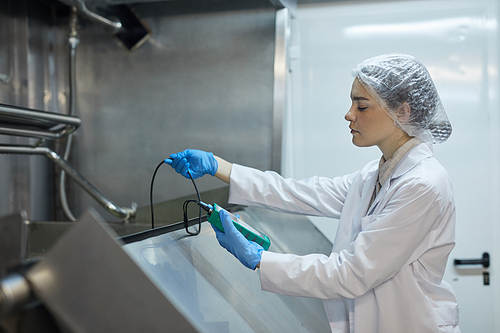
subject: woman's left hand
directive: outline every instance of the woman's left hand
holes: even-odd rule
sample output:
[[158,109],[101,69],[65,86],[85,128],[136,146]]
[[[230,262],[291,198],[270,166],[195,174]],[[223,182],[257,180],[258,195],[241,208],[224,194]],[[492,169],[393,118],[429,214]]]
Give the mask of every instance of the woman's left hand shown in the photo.
[[256,243],[248,240],[236,229],[229,215],[225,210],[221,209],[219,212],[221,222],[224,229],[224,232],[213,226],[219,244],[232,254],[244,265],[248,268],[254,270],[261,261],[262,252],[264,251],[263,247]]

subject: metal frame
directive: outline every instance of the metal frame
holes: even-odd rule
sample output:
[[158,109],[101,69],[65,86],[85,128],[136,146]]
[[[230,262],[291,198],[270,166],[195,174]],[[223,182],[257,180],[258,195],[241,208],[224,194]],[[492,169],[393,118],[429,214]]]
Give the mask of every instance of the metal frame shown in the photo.
[[287,7],[276,11],[276,21],[275,48],[274,71],[273,109],[273,137],[272,156],[271,161],[273,170],[277,172],[281,172],[282,156],[282,149],[283,123],[286,104],[286,80],[288,68],[288,47],[290,36],[290,13]]
[[274,6],[280,10],[281,9],[288,9],[293,17],[294,16],[295,16],[297,9],[297,0],[269,0],[270,3]]

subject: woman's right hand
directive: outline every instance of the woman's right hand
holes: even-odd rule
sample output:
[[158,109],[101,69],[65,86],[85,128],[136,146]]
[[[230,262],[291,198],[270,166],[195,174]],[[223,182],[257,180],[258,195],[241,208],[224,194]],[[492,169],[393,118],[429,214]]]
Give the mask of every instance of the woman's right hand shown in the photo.
[[193,149],[188,149],[179,153],[171,154],[169,159],[165,159],[165,163],[171,165],[174,170],[189,179],[188,170],[194,180],[195,179],[207,174],[214,176],[218,169],[218,163],[212,153]]

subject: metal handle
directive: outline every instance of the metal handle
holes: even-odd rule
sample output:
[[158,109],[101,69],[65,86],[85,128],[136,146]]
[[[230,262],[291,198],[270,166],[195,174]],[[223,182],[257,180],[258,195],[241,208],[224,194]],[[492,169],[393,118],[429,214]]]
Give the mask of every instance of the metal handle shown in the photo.
[[456,259],[454,260],[454,264],[455,266],[464,265],[481,265],[485,268],[488,268],[490,265],[490,258],[489,253],[485,252],[480,259]]

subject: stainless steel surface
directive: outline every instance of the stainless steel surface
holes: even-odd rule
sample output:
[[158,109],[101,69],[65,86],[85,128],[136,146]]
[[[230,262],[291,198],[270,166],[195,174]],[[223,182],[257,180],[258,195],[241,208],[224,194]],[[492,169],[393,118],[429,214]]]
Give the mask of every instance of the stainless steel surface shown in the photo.
[[[26,224],[27,235],[26,258],[29,260],[39,257],[44,257],[47,253],[64,235],[76,225],[74,223],[51,221],[27,221]],[[124,236],[137,233],[142,232],[151,228],[150,224],[122,223],[109,223],[109,226],[120,236]]]
[[74,225],[47,254],[44,260],[34,266],[26,275],[32,286],[35,297],[43,303],[56,318],[68,328],[69,332],[197,332],[196,326],[185,320],[186,314],[180,311],[170,295],[161,292],[125,252],[119,243],[114,240],[117,236],[109,227],[100,223],[101,219],[98,215],[86,212]]
[[7,317],[23,307],[31,298],[31,288],[28,281],[21,275],[16,273],[12,273],[4,277],[0,276],[0,319]]
[[97,14],[89,10],[86,5],[84,0],[73,0],[71,4],[78,9],[79,14],[88,19],[104,26],[108,29],[114,34],[118,33],[122,29],[122,25],[120,21],[116,20],[111,20]]
[[[50,19],[52,14],[50,8],[38,1],[18,0],[0,1],[0,43],[2,50],[0,54],[0,72],[7,74],[12,78],[8,83],[0,83],[0,103],[38,110],[58,111],[65,98],[64,89],[57,90],[64,85],[65,80],[59,80],[59,66],[64,66],[66,61],[57,57],[59,50],[59,45],[54,42],[58,37],[60,27],[56,24],[51,24]],[[1,155],[0,162],[2,169],[0,176],[0,215],[10,214],[25,209],[30,218],[41,219],[52,219],[54,210],[53,189],[53,164],[45,158],[37,156],[7,155]],[[0,135],[0,142],[7,144],[32,145],[35,140],[29,138]]]
[[[103,6],[121,4],[135,4],[149,2],[177,2],[180,6],[203,7],[208,2],[213,2],[217,3],[231,7],[235,5],[233,1],[216,1],[214,0],[210,1],[204,0],[205,4],[201,2],[193,1],[164,0],[59,0],[63,3],[69,5],[75,5],[74,1],[83,2],[87,4],[97,6]],[[271,0],[261,1],[254,0],[250,1],[245,1],[249,3],[253,2],[258,4],[259,2],[266,3],[278,9],[288,8],[295,11],[297,6],[297,0]],[[246,2],[241,0],[238,2]]]
[[[100,325],[107,322],[107,330],[122,329],[120,316],[127,315],[133,316],[142,315],[143,306],[155,306],[162,314],[149,319],[151,325],[163,325],[159,317],[169,316],[171,312],[155,302],[164,297],[200,332],[254,332],[258,331],[295,332],[328,332],[328,324],[321,301],[317,299],[288,297],[261,291],[258,273],[248,270],[218,244],[209,223],[203,223],[201,235],[189,236],[182,230],[122,246],[129,258],[124,257],[115,240],[118,235],[108,229],[110,225],[124,235],[123,227],[145,227],[135,224],[113,224],[99,225],[95,220],[101,218],[85,214],[78,223],[72,224],[57,222],[50,223],[28,222],[28,229],[41,242],[59,233],[58,240],[51,240],[55,245],[46,244],[38,249],[31,248],[30,252],[38,252],[46,257],[28,276],[35,289],[35,296],[45,304],[57,318],[71,328],[84,321],[86,325]],[[257,208],[246,208],[237,212],[246,222],[269,235],[272,241],[270,251],[303,254],[312,253],[329,253],[332,245],[305,217],[279,213]],[[130,265],[130,257],[143,272],[139,272]],[[86,331],[99,331],[98,326],[86,327]],[[144,281],[144,273],[151,282]],[[148,301],[142,302],[135,297]]]
[[27,219],[25,210],[18,213],[6,216],[0,217],[0,277],[7,273],[11,269],[20,263],[25,256],[26,252],[26,229],[25,222]]
[[[23,56],[27,53],[28,20],[26,16],[26,4],[22,1],[15,2],[11,1],[0,1],[0,44],[3,50],[0,54],[2,72],[12,77],[9,83],[0,85],[0,101],[7,104],[28,105],[27,79],[28,71],[27,57]],[[7,215],[25,209],[29,212],[31,183],[26,175],[30,172],[28,157],[14,156],[0,156],[0,162],[2,169],[0,176],[0,215]],[[26,143],[29,139],[0,136],[2,142],[15,143]]]
[[[275,10],[269,10],[205,13],[193,15],[171,16],[164,10],[163,3],[143,4],[134,8],[151,28],[153,39],[132,53],[125,53],[118,47],[108,41],[109,37],[101,28],[89,25],[81,32],[77,63],[78,83],[78,111],[83,123],[75,138],[75,161],[79,171],[111,197],[120,202],[137,202],[139,207],[148,205],[150,180],[156,164],[172,153],[189,148],[208,150],[230,161],[263,169],[271,169],[273,130],[273,77],[275,33]],[[166,165],[160,169],[155,181],[155,195],[157,203],[195,194],[191,182],[180,176]],[[204,177],[196,180],[200,191],[207,191],[226,185],[213,177]],[[76,215],[94,203],[76,189],[76,201],[74,211]]]
[[81,125],[81,121],[78,117],[62,115],[57,113],[35,110],[17,106],[0,104],[0,134],[19,136],[31,137],[43,139],[58,139],[66,136],[72,133]]
[[[26,247],[26,258],[32,259],[33,257],[42,256],[69,230],[75,225],[73,223],[50,221],[37,221],[29,220],[25,222],[27,238]],[[195,198],[193,196],[179,198],[166,202],[155,202],[154,210],[155,212],[155,226],[158,227],[174,224],[183,220],[183,214],[182,205],[185,200]],[[125,236],[145,231],[151,228],[151,216],[149,204],[148,206],[139,207],[134,218],[134,223],[109,223],[109,226],[120,236]],[[226,187],[200,193],[202,198],[208,202],[216,202],[224,207],[228,207],[227,203],[228,197],[228,188]],[[188,212],[188,217],[193,218],[198,216],[198,210],[191,206]],[[233,206],[231,209],[237,208]]]
[[297,0],[269,0],[278,10],[283,9],[287,9],[291,16],[295,16],[297,12]]
[[322,253],[327,255],[331,254],[332,244],[305,216],[281,213],[259,208],[251,207],[244,208],[244,214],[238,211],[238,215],[245,216],[243,220],[247,222],[270,237],[272,241],[271,250],[275,252],[286,253],[291,253],[299,255],[304,255],[312,253]]
[[[188,148],[196,148],[211,151],[233,162],[262,169],[279,168],[271,161],[277,152],[272,143],[276,127],[273,123],[273,99],[276,20],[274,7],[267,1],[245,1],[237,3],[214,1],[190,11],[179,11],[178,7],[188,3],[173,1],[136,3],[133,8],[151,29],[153,38],[132,53],[125,53],[114,43],[110,42],[109,33],[96,24],[85,24],[79,32],[78,56],[76,63],[78,100],[76,107],[83,124],[72,138],[74,147],[70,162],[89,180],[116,202],[137,202],[139,206],[147,206],[150,178],[155,165],[171,153]],[[57,111],[64,115],[69,108],[70,99],[67,49],[68,17],[56,17],[50,7],[43,2],[32,0],[9,0],[0,3],[0,44],[6,46],[6,52],[0,53],[0,73],[13,74],[9,84],[0,83],[0,103],[36,109]],[[0,161],[7,171],[0,175],[0,215],[26,209],[31,220],[64,220],[53,165],[43,157],[2,155]],[[156,202],[167,201],[194,193],[190,182],[167,168],[160,170],[155,188]],[[108,213],[70,181],[67,187],[69,205],[76,217],[91,205],[103,215]],[[197,181],[201,192],[219,188],[225,184],[210,176]],[[27,138],[12,138],[0,135],[1,143],[29,146],[35,143]],[[49,147],[62,155],[63,146]]]
[[103,207],[109,212],[115,216],[120,218],[125,222],[135,215],[137,205],[133,202],[130,208],[118,206],[108,199],[93,185],[85,178],[65,160],[58,155],[58,154],[46,147],[11,146],[0,145],[0,154],[20,154],[43,155],[47,157],[59,166],[93,198]]
[[[181,309],[190,314],[189,318],[198,324],[206,332],[327,332],[330,328],[320,299],[290,297],[261,291],[258,272],[249,270],[218,244],[210,224],[206,221],[199,236],[189,236],[182,230],[125,245],[124,248],[139,266],[162,291],[171,295],[179,302]],[[275,252],[292,251],[311,253],[321,251],[329,252],[332,246],[304,217],[286,215],[263,210],[250,208],[237,212],[244,221],[264,232],[271,238],[272,244],[270,250]]]
[[272,169],[281,173],[282,157],[282,148],[283,122],[286,104],[286,89],[288,66],[287,56],[288,50],[288,46],[290,35],[290,14],[288,9],[284,8],[276,12],[275,54],[274,63],[274,78],[273,101],[273,135],[272,158]]

